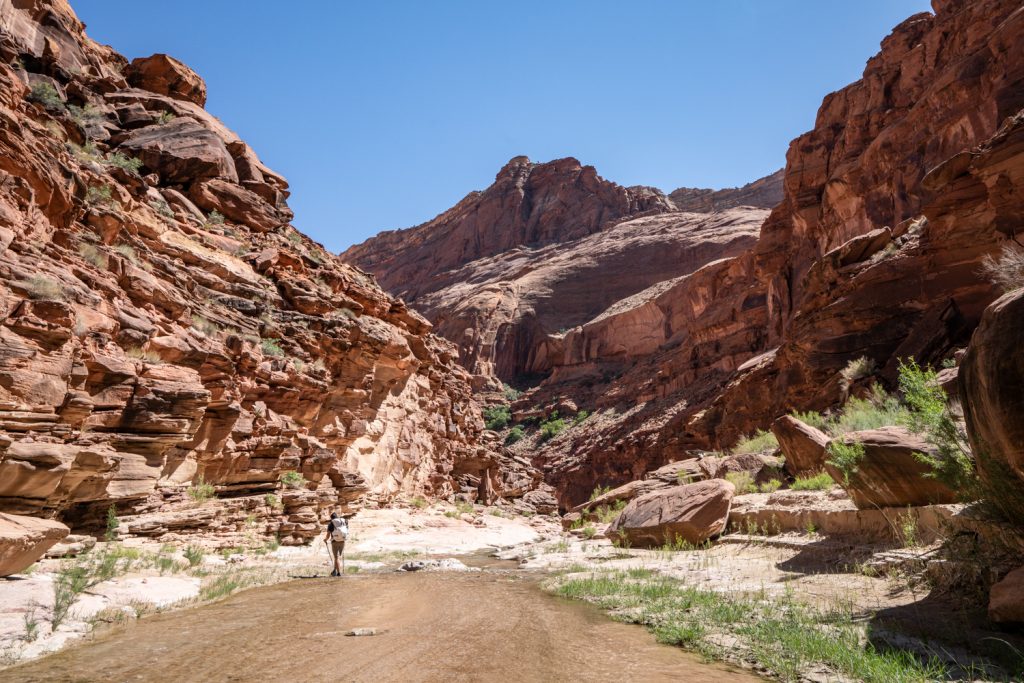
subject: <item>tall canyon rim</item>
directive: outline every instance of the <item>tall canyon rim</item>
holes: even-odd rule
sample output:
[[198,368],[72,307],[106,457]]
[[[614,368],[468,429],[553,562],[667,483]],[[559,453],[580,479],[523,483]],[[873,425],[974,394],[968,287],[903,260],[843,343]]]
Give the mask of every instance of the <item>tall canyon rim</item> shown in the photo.
[[[857,81],[824,98],[812,129],[791,142],[781,171],[732,189],[622,187],[575,158],[507,161],[491,184],[421,226],[384,232],[335,256],[292,226],[288,183],[206,108],[202,76],[168,54],[129,60],[92,40],[66,0],[0,0],[0,575],[22,571],[68,533],[101,536],[109,514],[117,518],[119,538],[232,544],[244,528],[298,547],[322,533],[326,514],[433,501],[505,505],[523,515],[565,515],[559,524],[593,521],[588,499],[622,504],[607,534],[647,543],[643,505],[662,505],[653,515],[686,517],[679,527],[697,544],[722,533],[735,514],[760,520],[729,475],[784,489],[764,504],[799,529],[806,511],[866,530],[876,511],[911,507],[981,537],[996,527],[1005,546],[1024,548],[1024,472],[1023,261],[1016,236],[1024,222],[1024,9],[1019,0],[940,0],[892,29]],[[790,414],[835,419],[847,401],[900,393],[901,368],[909,359],[934,368],[954,407],[946,409],[969,443],[968,465],[989,492],[1003,491],[1002,521],[959,521],[954,492],[923,469],[938,445],[891,423],[853,437],[825,433]],[[861,447],[861,475],[840,471],[825,455],[834,444]],[[832,493],[788,491],[794,477],[823,469]],[[739,442],[770,428],[776,441],[758,453],[729,453]],[[1024,582],[1024,570],[997,566],[979,583]],[[1024,622],[1019,594],[991,613]],[[1005,295],[988,273],[1000,262]]]

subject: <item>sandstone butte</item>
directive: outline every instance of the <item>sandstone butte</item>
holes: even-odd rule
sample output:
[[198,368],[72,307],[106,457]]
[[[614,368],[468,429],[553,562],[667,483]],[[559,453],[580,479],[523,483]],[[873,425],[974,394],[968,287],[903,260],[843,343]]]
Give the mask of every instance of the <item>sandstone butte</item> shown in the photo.
[[[874,379],[893,390],[900,357],[936,366],[966,347],[985,310],[1001,293],[980,271],[984,257],[999,253],[1022,224],[1021,186],[1024,181],[1024,19],[1018,2],[1006,0],[935,0],[933,13],[916,14],[893,29],[857,81],[824,98],[813,129],[791,142],[784,171],[739,189],[715,192],[682,188],[666,195],[652,188],[620,188],[571,158],[536,165],[517,157],[501,170],[494,183],[422,226],[379,234],[341,256],[376,275],[385,288],[409,301],[460,349],[460,359],[480,389],[495,390],[503,382],[525,391],[511,406],[514,423],[587,411],[591,417],[547,441],[525,439],[511,448],[540,467],[564,509],[579,505],[599,486],[615,486],[639,479],[648,471],[709,449],[723,449],[792,411],[825,410],[839,406],[847,396],[841,370],[864,356],[878,369]],[[984,346],[966,356],[985,365],[970,375],[967,415],[984,419],[984,439],[1012,452],[1018,477],[1022,473],[1016,390],[1008,381],[998,396],[995,355],[1004,360],[1019,338],[1006,303],[1001,336],[987,332]]]
[[[75,529],[98,529],[112,504],[127,535],[205,534],[212,539],[256,518],[261,532],[295,545],[318,533],[322,508],[388,503],[397,496],[512,498],[536,487],[536,473],[489,443],[454,345],[431,333],[431,325],[355,267],[343,263],[289,225],[288,182],[265,166],[247,144],[203,108],[207,89],[201,77],[179,61],[161,54],[132,61],[90,40],[68,4],[60,0],[0,4],[0,283],[0,511],[56,519]],[[47,530],[34,556],[20,562],[16,520],[7,520],[4,549],[21,570],[58,538]],[[189,506],[188,489],[210,487],[220,506]]]

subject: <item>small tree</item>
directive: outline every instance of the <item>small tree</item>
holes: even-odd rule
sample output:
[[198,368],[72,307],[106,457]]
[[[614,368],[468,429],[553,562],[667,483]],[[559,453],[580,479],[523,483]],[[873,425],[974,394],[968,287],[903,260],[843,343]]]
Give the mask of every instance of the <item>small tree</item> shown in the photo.
[[117,516],[115,504],[111,504],[108,508],[106,516],[106,523],[105,540],[109,542],[114,541],[117,537],[117,529],[121,526]]

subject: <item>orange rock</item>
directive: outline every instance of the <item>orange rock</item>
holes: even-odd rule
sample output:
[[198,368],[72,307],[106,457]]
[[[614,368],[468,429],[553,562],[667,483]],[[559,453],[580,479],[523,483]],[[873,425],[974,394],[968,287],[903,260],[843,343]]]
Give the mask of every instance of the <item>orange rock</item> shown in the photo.
[[721,533],[727,523],[730,506],[735,490],[732,483],[716,479],[707,481],[661,489],[641,496],[631,501],[611,526],[606,534],[611,538],[621,538],[636,546],[643,547],[658,546],[681,539],[693,544],[701,543]]
[[185,64],[165,54],[155,54],[148,57],[134,59],[124,72],[129,83],[133,86],[178,99],[186,100],[205,107],[207,92],[204,80]]
[[69,531],[68,527],[55,521],[2,513],[0,513],[0,576],[9,576],[24,570],[45,554],[50,547],[68,535]]
[[991,587],[988,608],[988,615],[991,620],[998,623],[1024,623],[1024,566],[1012,571]]

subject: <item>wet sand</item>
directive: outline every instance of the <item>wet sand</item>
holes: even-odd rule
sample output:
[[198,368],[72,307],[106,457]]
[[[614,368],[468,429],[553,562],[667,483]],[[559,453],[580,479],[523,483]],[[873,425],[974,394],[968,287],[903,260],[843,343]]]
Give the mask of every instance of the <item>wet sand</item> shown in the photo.
[[[532,579],[501,572],[352,575],[339,579],[307,579],[246,591],[213,605],[148,617],[128,626],[112,628],[63,652],[0,672],[0,682],[105,681],[577,681],[685,681],[692,683],[756,681],[756,677],[705,662],[676,648],[660,645],[642,628],[613,622],[594,608],[543,594]],[[374,628],[381,632],[373,636],[348,637],[343,634],[354,628]]]

